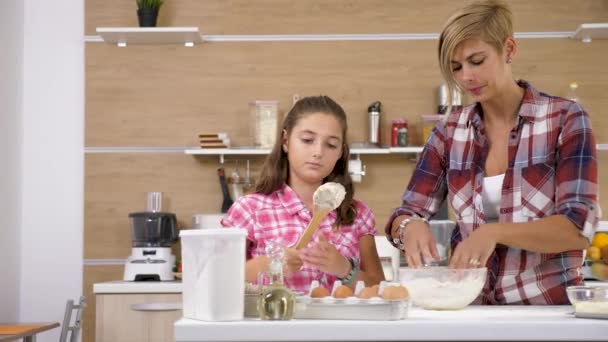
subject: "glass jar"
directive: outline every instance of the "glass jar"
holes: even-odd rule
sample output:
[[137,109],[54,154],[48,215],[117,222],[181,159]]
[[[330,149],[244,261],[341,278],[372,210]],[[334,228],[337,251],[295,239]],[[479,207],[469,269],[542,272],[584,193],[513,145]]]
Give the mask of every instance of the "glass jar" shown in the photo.
[[576,82],[572,82],[568,84],[570,85],[569,86],[566,98],[570,100],[575,102],[579,102],[578,93],[577,95],[578,83]]
[[421,115],[422,125],[422,140],[423,138],[422,145],[426,144],[430,136],[432,131],[437,124],[437,123],[443,119],[443,115]]
[[251,124],[253,140],[253,146],[261,148],[273,148],[276,139],[278,127],[278,117],[277,113],[278,109],[278,101],[273,100],[271,101],[264,101],[258,100],[250,103],[250,108]]
[[295,295],[284,285],[283,272],[283,259],[285,250],[283,246],[273,241],[268,241],[265,248],[267,256],[271,259],[269,270],[258,274],[258,285],[262,286],[264,282],[264,278],[268,276],[269,284],[261,291],[257,305],[259,316],[262,320],[290,320],[293,316],[295,304]]
[[408,125],[406,120],[403,120],[403,122],[402,126],[398,129],[397,134],[397,146],[401,147],[405,147],[408,146],[409,142],[409,138]]
[[399,137],[399,130],[405,127],[407,127],[407,123],[406,120],[400,119],[394,119],[393,121],[392,119],[391,132],[391,145],[392,147],[401,146],[398,139]]

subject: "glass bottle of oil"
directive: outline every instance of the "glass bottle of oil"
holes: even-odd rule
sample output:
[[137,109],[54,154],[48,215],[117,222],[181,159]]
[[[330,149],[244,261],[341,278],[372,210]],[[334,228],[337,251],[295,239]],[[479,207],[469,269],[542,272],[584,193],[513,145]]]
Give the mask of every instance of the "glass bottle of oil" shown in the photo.
[[268,272],[263,272],[258,275],[258,284],[262,285],[264,275],[267,274],[269,279],[269,284],[261,291],[257,306],[259,315],[262,320],[290,320],[293,316],[295,301],[295,295],[284,285],[283,276],[283,257],[285,253],[284,247],[277,243],[269,242],[266,247],[266,254],[271,260]]

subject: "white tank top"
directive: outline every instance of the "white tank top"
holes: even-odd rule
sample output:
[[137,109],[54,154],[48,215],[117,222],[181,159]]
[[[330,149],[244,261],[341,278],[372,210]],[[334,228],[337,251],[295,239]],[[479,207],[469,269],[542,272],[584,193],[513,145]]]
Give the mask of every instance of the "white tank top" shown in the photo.
[[498,221],[500,210],[500,206],[502,191],[502,186],[505,174],[501,174],[494,176],[488,177],[484,177],[482,195],[482,200],[484,213],[486,217],[486,222],[494,222]]

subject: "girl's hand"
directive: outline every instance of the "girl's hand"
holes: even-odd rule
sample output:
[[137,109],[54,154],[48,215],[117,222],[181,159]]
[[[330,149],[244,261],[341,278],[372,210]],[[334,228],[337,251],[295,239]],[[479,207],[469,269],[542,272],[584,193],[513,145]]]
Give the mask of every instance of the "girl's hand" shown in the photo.
[[334,245],[327,241],[324,235],[320,233],[319,237],[319,241],[311,243],[305,248],[300,251],[300,256],[303,262],[322,271],[323,272],[333,274],[341,278],[347,276],[350,271],[351,266],[349,261],[345,257],[341,255]]
[[303,262],[300,255],[300,251],[294,248],[286,248],[285,250],[285,254],[284,258],[285,262],[285,267],[286,271],[291,273],[299,271],[303,265]]
[[493,232],[493,226],[490,224],[486,224],[481,226],[472,232],[469,237],[458,244],[450,262],[450,268],[460,268],[458,269],[485,267],[487,261],[493,252],[496,246],[496,238]]

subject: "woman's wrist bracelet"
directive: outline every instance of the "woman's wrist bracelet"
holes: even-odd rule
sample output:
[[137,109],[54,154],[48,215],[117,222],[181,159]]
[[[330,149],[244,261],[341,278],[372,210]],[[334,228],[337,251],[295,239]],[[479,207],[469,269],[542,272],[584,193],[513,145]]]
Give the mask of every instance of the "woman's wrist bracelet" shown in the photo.
[[401,250],[404,250],[404,243],[403,238],[406,226],[412,222],[417,221],[422,221],[426,223],[428,225],[429,223],[427,219],[423,217],[413,216],[411,216],[407,218],[403,220],[402,220],[398,227],[398,236],[397,238],[393,238],[393,242],[396,247]]

